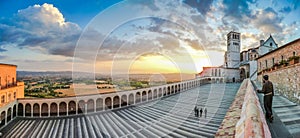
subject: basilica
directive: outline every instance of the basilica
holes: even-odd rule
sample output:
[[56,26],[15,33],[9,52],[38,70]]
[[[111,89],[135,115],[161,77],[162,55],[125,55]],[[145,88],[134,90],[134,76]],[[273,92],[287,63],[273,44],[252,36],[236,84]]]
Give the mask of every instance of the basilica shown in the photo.
[[227,51],[225,52],[224,59],[224,64],[220,66],[210,67],[203,67],[203,71],[196,75],[196,77],[211,77],[222,78],[215,81],[226,82],[236,82],[241,81],[246,78],[250,78],[252,80],[256,80],[257,78],[257,63],[256,58],[257,58],[270,52],[278,48],[278,46],[274,39],[273,38],[271,34],[268,39],[264,40],[260,40],[260,42],[258,46],[244,51],[241,51],[241,33],[232,31],[227,34]]

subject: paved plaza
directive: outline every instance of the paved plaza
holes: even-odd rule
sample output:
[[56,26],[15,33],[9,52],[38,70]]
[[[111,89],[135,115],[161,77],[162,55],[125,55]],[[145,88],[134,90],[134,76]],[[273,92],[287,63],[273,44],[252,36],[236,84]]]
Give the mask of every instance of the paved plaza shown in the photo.
[[[221,84],[208,84],[173,95],[134,106],[131,106],[110,111],[101,112],[85,115],[79,115],[70,117],[40,118],[26,118],[20,117],[14,120],[3,129],[1,131],[4,137],[86,137],[168,137],[213,137],[217,131],[240,86],[240,83],[223,83]],[[203,113],[202,117],[195,117],[193,110],[196,104],[200,108],[207,107],[207,117]]]

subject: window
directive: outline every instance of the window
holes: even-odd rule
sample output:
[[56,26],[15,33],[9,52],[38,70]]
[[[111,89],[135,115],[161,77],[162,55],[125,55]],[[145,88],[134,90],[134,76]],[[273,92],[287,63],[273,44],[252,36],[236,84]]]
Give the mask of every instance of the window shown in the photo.
[[296,56],[296,52],[294,50],[293,55],[294,56]]
[[14,99],[16,99],[16,92],[14,92]]
[[268,68],[267,64],[267,60],[265,60],[266,69],[267,68]]
[[282,54],[281,59],[282,62],[284,58]]
[[11,99],[11,94],[8,94],[8,101],[12,100]]
[[260,64],[259,68],[261,69],[262,68],[261,65],[261,61]]
[[271,48],[273,45],[272,41],[270,44]]
[[1,103],[5,103],[5,96],[3,94],[1,97]]
[[272,64],[274,67],[274,63],[275,59],[273,57],[272,59]]

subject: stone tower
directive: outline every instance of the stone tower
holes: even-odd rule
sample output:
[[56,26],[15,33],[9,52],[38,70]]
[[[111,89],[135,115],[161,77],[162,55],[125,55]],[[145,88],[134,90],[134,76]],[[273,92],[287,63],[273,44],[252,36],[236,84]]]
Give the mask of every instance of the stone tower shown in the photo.
[[227,51],[225,57],[225,67],[228,68],[239,68],[240,62],[240,50],[241,44],[240,37],[240,33],[231,31],[227,35]]

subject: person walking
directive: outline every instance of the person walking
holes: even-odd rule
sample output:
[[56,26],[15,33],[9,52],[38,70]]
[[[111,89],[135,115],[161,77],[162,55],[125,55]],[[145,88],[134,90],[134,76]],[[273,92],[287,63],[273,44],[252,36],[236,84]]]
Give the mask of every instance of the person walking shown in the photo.
[[207,117],[207,108],[205,106],[204,110],[205,118]]
[[197,117],[197,105],[196,107],[195,105],[194,110],[195,117]]
[[200,117],[202,117],[202,113],[203,111],[201,107],[200,112]]
[[259,93],[263,93],[264,95],[264,106],[266,113],[266,119],[268,119],[272,124],[273,119],[272,108],[272,102],[274,94],[273,85],[271,81],[269,81],[269,77],[268,75],[264,75],[263,78],[263,85],[262,90],[257,89],[258,94]]

